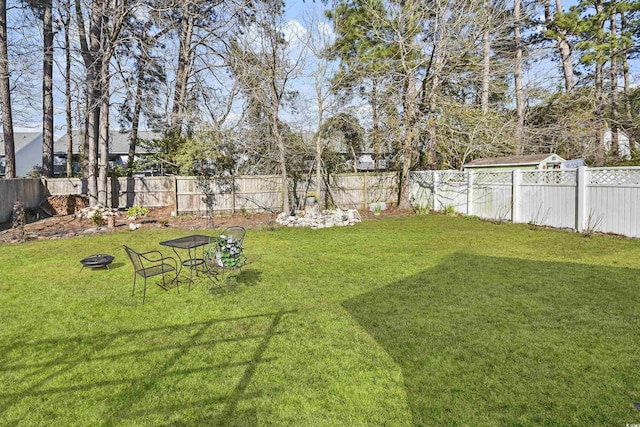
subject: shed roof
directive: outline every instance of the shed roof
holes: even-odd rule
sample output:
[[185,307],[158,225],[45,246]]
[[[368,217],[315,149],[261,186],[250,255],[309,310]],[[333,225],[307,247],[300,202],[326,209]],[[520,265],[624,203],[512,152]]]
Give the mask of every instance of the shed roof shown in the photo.
[[[42,132],[14,132],[14,149],[17,154],[20,150],[39,138],[42,139]],[[3,156],[5,155],[5,150],[4,137],[0,131],[0,155]]]
[[[113,130],[109,132],[109,152],[112,154],[128,154],[130,132],[121,132]],[[58,154],[66,154],[68,135],[66,134],[54,142],[54,152]],[[148,140],[161,139],[163,135],[159,132],[145,131],[138,131],[138,139],[143,140]],[[73,139],[73,153],[79,153],[79,147],[82,140],[82,133],[79,131],[74,131],[72,135]],[[139,146],[135,148],[138,154],[143,154],[147,152],[143,147]]]
[[464,167],[480,167],[503,166],[526,165],[536,165],[550,158],[554,157],[556,158],[550,160],[560,162],[565,160],[556,154],[550,154],[539,154],[503,157],[483,158],[474,160],[464,165]]

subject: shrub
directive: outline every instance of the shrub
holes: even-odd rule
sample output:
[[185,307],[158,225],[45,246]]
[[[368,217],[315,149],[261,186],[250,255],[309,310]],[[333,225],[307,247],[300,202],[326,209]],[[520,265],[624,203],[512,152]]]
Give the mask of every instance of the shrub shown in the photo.
[[443,214],[447,216],[457,216],[457,214],[454,207],[450,205],[447,206],[446,205],[442,211]]
[[100,227],[104,226],[105,222],[105,220],[103,216],[101,211],[98,209],[96,209],[92,217],[91,218],[92,222],[97,226]]
[[148,215],[149,213],[149,209],[143,206],[137,204],[127,209],[126,215],[130,218],[135,219],[138,217],[143,217]]

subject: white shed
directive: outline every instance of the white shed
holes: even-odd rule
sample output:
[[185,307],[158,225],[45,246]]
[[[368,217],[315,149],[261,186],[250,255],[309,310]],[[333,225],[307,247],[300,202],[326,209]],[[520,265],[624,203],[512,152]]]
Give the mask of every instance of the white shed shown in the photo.
[[523,170],[538,170],[559,169],[565,160],[556,154],[535,154],[533,155],[528,155],[504,157],[484,158],[474,160],[464,165],[464,170],[479,171],[509,171],[518,169]]

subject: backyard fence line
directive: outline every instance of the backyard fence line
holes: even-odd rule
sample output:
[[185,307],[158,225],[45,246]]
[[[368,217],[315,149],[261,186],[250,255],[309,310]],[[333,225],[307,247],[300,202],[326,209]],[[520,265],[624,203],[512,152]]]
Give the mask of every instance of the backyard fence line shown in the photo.
[[38,207],[44,197],[45,191],[40,179],[29,179],[18,178],[14,179],[0,179],[0,223],[12,220],[13,206],[16,201],[20,201],[25,208],[29,209]]
[[435,210],[443,210],[450,207],[459,213],[498,221],[509,220],[515,223],[529,223],[537,225],[572,229],[579,232],[598,232],[618,234],[636,238],[640,238],[640,167],[600,168],[581,167],[575,170],[521,171],[504,171],[486,172],[434,171],[412,172],[410,179],[410,194],[414,206],[429,207]]
[[[640,238],[640,167],[604,168],[582,168],[576,170],[468,172],[454,171],[434,171],[412,172],[410,178],[410,192],[412,205],[440,210],[450,207],[459,213],[488,219],[572,229],[581,232],[605,232]],[[212,182],[211,191],[205,194],[196,177],[152,177],[112,178],[109,184],[109,203],[111,207],[126,208],[136,204],[151,207],[173,206],[177,213],[212,214],[246,212],[280,212],[282,208],[282,184],[279,176],[241,176]],[[398,199],[399,179],[396,172],[330,175],[322,184],[319,199],[339,207],[365,209],[372,203],[379,202],[395,205]],[[86,180],[75,178],[58,178],[54,179],[0,179],[0,222],[10,221],[14,202],[19,199],[28,208],[36,208],[48,195],[71,194],[86,194],[87,188]],[[289,183],[295,195],[293,202],[300,208],[308,192],[316,192],[313,178]]]
[[[281,177],[277,175],[245,175],[204,181],[196,177],[173,176],[169,177],[129,177],[113,178],[109,181],[107,190],[109,207],[126,208],[137,204],[149,207],[173,206],[176,213],[211,214],[246,212],[281,212],[283,207]],[[397,204],[398,184],[398,175],[394,172],[383,173],[339,174],[329,176],[326,182],[321,183],[321,192],[315,197],[328,204],[344,208],[366,209],[373,202],[383,202],[393,205]],[[86,194],[87,188],[86,180],[78,178],[56,178],[43,180],[48,195],[73,194]],[[301,208],[308,193],[315,192],[316,187],[314,178],[288,182],[294,196],[291,205]]]

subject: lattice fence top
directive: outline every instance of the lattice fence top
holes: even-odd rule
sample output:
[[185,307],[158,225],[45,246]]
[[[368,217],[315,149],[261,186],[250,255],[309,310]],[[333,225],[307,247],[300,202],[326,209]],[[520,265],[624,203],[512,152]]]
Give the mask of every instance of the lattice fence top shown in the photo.
[[640,169],[593,169],[589,171],[589,184],[616,186],[619,185],[640,185]]
[[414,183],[424,187],[425,186],[431,186],[434,182],[434,177],[432,171],[426,171],[422,172],[411,172],[411,179]]
[[437,171],[439,182],[445,184],[457,184],[466,183],[468,178],[466,172],[451,171]]
[[550,170],[546,171],[526,171],[521,173],[521,182],[524,184],[534,184],[557,185],[576,185],[577,181],[577,175],[576,171],[556,170]]
[[506,171],[500,172],[479,172],[473,173],[473,183],[481,185],[502,184],[512,184],[512,172]]

